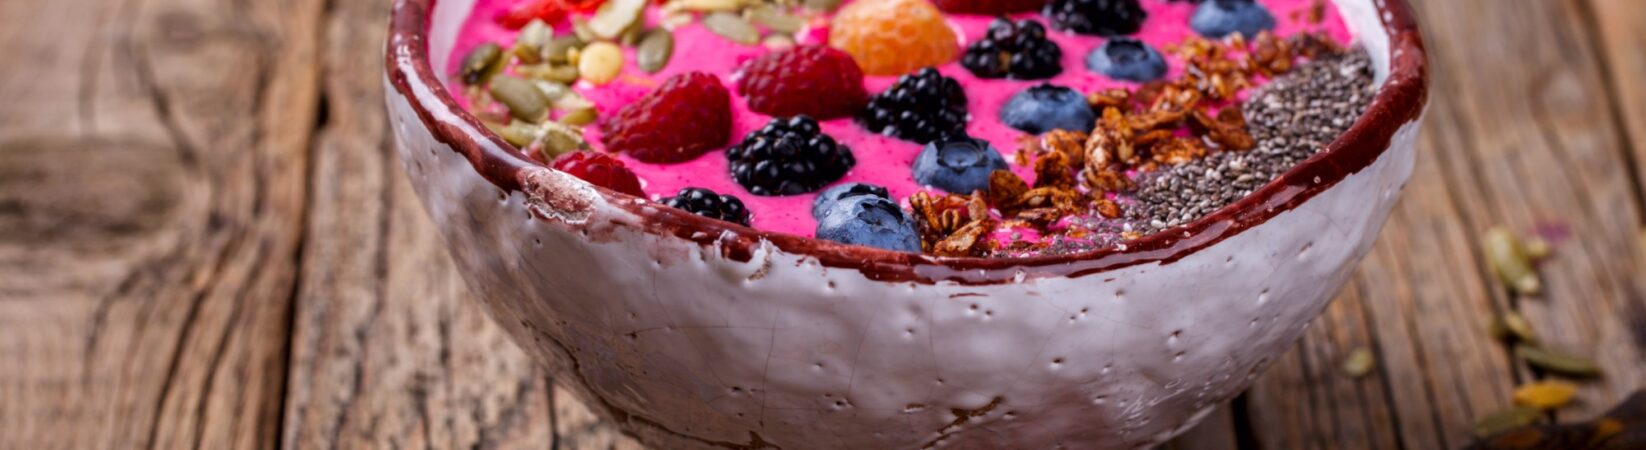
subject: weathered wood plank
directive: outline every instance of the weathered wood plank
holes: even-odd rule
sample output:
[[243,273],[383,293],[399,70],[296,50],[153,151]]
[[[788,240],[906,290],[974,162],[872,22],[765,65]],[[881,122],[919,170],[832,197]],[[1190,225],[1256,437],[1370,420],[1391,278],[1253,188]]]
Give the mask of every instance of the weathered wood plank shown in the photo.
[[7,2],[0,6],[0,97],[0,196],[0,296],[0,399],[0,448],[269,448],[277,437],[291,292],[301,231],[307,148],[313,113],[315,22],[321,2],[309,0],[251,4],[176,0],[124,1],[69,0],[48,2]]
[[411,190],[393,150],[384,112],[379,59],[385,28],[360,24],[375,23],[388,14],[389,0],[335,3],[327,22],[324,62],[327,115],[316,145],[312,195],[292,351],[291,382],[284,435],[287,448],[360,448],[382,446],[449,449],[488,448],[603,448],[632,443],[551,382],[482,312],[455,270],[434,229]]

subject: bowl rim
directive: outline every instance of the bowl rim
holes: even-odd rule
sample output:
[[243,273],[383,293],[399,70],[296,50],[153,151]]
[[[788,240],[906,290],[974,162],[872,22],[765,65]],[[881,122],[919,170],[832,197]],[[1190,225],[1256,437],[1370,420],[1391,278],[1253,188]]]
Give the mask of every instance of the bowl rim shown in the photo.
[[[1376,161],[1390,146],[1399,129],[1420,119],[1428,99],[1427,52],[1408,0],[1372,0],[1389,37],[1389,73],[1366,112],[1322,151],[1305,160],[1256,191],[1195,221],[1157,232],[1126,243],[1078,253],[1010,258],[968,257],[942,257],[851,245],[758,229],[703,217],[595,186],[594,190],[609,205],[639,216],[639,223],[623,223],[651,234],[670,235],[706,246],[718,246],[722,256],[747,263],[768,243],[777,250],[815,259],[824,267],[856,270],[876,281],[933,284],[947,281],[971,286],[1020,282],[1027,278],[1080,277],[1145,263],[1169,264],[1295,208]],[[434,138],[465,156],[477,173],[502,190],[526,193],[527,175],[551,169],[510,145],[456,102],[429,64],[427,36],[435,0],[395,0],[385,54],[385,73],[394,93],[404,98]]]

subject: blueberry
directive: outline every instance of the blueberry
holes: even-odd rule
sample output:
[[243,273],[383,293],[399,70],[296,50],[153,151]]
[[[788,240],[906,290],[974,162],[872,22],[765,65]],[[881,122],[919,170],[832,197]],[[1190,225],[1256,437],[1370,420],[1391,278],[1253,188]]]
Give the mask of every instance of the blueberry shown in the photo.
[[1107,40],[1104,44],[1087,55],[1086,64],[1090,70],[1104,75],[1112,79],[1130,81],[1142,83],[1155,80],[1164,76],[1167,71],[1167,63],[1159,51],[1145,43],[1133,38],[1118,37]]
[[883,198],[890,198],[888,190],[884,187],[863,183],[846,183],[827,188],[814,199],[812,214],[814,218],[821,219],[830,206],[845,199],[860,196],[873,196]]
[[1222,38],[1237,31],[1247,37],[1252,37],[1264,30],[1272,30],[1276,24],[1276,20],[1269,10],[1252,0],[1209,0],[1200,4],[1192,16],[1190,22],[1191,27],[1201,35],[1211,38]]
[[887,198],[870,195],[862,195],[847,198],[832,204],[819,223],[816,233],[817,238],[849,244],[860,245],[905,252],[917,252],[921,251],[920,242],[912,221],[895,202]]
[[930,142],[917,157],[912,166],[914,179],[922,185],[933,186],[952,193],[968,194],[974,191],[987,191],[989,187],[989,176],[993,171],[1007,169],[1007,163],[1000,153],[987,142],[980,139],[962,136]]
[[1085,132],[1093,128],[1096,117],[1083,95],[1070,88],[1043,83],[1020,92],[1009,99],[1000,112],[1002,122],[1018,130],[1033,134],[1037,134],[1055,129]]

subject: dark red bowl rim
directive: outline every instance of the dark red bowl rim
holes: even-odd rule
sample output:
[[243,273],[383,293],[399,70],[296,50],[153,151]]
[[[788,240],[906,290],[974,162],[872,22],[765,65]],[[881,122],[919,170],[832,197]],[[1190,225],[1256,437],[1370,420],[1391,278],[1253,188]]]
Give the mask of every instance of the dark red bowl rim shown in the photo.
[[[743,262],[753,258],[765,241],[780,251],[816,258],[824,267],[857,270],[876,281],[930,283],[950,281],[971,285],[1007,283],[1029,278],[1086,276],[1146,262],[1170,263],[1286,212],[1372,164],[1388,148],[1399,128],[1420,118],[1427,101],[1428,79],[1425,48],[1413,14],[1407,0],[1374,0],[1389,35],[1390,72],[1368,111],[1327,148],[1248,196],[1196,221],[1127,242],[1124,246],[1073,254],[1016,258],[938,257],[841,244],[805,237],[769,232],[707,218],[642,201],[628,195],[597,188],[607,203],[643,218],[636,226],[652,233],[672,235],[707,246],[717,244],[724,255]],[[428,60],[427,30],[435,0],[396,0],[386,49],[386,75],[398,95],[404,96],[434,137],[466,157],[480,175],[505,191],[520,191],[527,169],[544,166],[516,150],[460,106],[440,82]]]

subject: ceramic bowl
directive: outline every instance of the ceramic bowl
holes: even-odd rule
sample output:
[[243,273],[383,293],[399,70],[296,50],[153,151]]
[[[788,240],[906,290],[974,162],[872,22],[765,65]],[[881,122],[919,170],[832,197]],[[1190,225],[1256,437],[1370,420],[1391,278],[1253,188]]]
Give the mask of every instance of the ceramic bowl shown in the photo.
[[1369,112],[1324,151],[1247,198],[1195,222],[1105,252],[1020,259],[938,258],[829,243],[713,221],[590,185],[527,159],[463,111],[443,87],[450,48],[474,0],[401,0],[396,3],[386,61],[387,102],[404,167],[468,284],[493,318],[560,382],[625,431],[658,448],[1146,448],[1178,434],[1244,388],[1299,337],[1306,325],[1322,311],[1369,248],[1413,168],[1415,138],[1427,99],[1425,52],[1409,6],[1402,0],[1335,0],[1361,43],[1372,53],[1381,89]]

